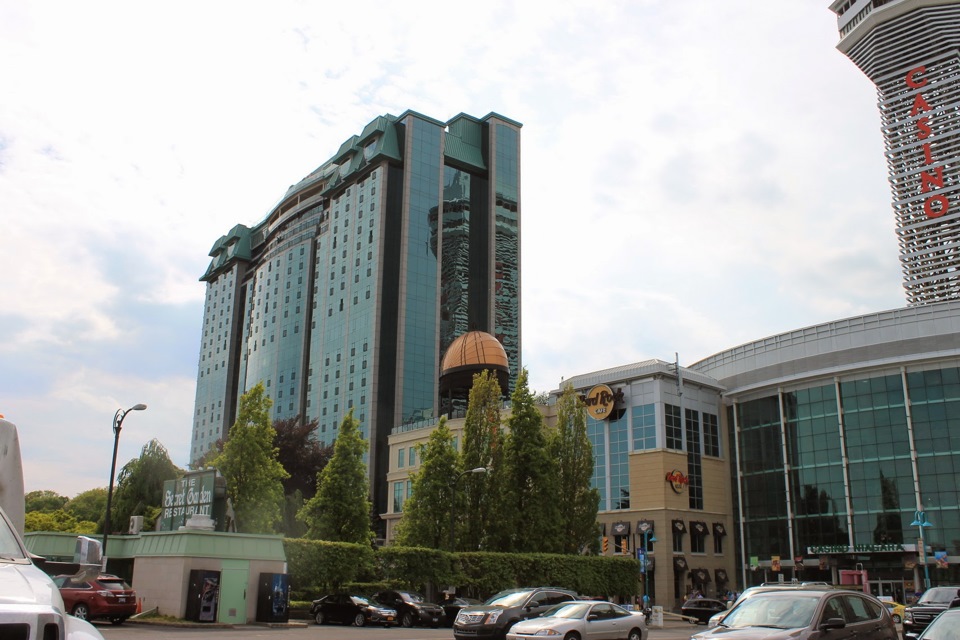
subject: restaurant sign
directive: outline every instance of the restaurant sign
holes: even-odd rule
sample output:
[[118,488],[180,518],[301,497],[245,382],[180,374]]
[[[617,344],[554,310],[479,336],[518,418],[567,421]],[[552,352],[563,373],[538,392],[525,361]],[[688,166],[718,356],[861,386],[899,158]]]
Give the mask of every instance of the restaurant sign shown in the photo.
[[807,551],[808,555],[838,554],[867,553],[906,552],[906,549],[900,544],[859,544],[854,546],[842,545],[829,545],[808,547]]
[[179,479],[165,481],[163,489],[163,507],[161,515],[161,522],[159,530],[172,531],[178,530],[192,515],[197,514],[213,517],[216,471],[204,471],[195,473],[190,473]]

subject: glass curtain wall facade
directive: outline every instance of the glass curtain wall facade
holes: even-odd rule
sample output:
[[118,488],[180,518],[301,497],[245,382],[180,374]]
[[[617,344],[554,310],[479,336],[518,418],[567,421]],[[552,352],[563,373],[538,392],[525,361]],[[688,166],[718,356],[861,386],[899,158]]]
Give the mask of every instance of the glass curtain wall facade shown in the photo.
[[498,334],[511,362],[511,385],[519,368],[519,124],[494,113],[480,119],[462,113],[446,123],[409,111],[399,116],[380,116],[342,144],[334,156],[290,189],[262,223],[250,228],[239,225],[213,245],[209,268],[201,279],[207,287],[191,453],[192,463],[201,459],[235,422],[239,396],[261,381],[273,403],[273,420],[301,417],[317,422],[316,439],[330,445],[345,415],[351,410],[370,446],[368,461],[375,509],[386,508],[387,437],[394,427],[438,416],[438,369],[447,345],[471,328]]
[[960,3],[940,0],[835,0],[830,7],[837,15],[841,38],[838,47],[876,84],[898,236],[904,286],[909,304],[921,304],[960,297],[960,162],[960,112],[957,108],[960,82]]
[[[742,488],[745,554],[766,564],[773,556],[787,560],[801,555],[819,562],[804,562],[799,578],[836,581],[832,570],[852,569],[864,559],[847,552],[850,548],[871,556],[869,568],[879,578],[911,581],[917,553],[918,530],[911,525],[920,509],[934,525],[924,531],[929,554],[942,551],[948,556],[960,556],[960,505],[958,501],[957,472],[960,468],[960,429],[960,369],[955,365],[885,373],[783,391],[778,395],[739,402],[732,406],[740,440],[741,477],[732,484]],[[934,583],[955,583],[960,577],[956,566],[934,567]],[[917,464],[911,462],[911,437],[916,444]]]

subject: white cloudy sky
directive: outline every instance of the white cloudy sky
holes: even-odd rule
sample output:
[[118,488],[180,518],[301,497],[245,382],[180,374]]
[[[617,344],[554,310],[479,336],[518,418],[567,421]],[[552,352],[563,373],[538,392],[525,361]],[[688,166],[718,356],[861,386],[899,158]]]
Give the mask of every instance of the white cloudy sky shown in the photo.
[[494,110],[522,124],[523,358],[535,390],[555,389],[563,377],[655,357],[687,364],[740,343],[816,323],[904,305],[874,87],[836,48],[836,21],[825,0],[588,0],[452,2],[98,2],[0,0],[0,211],[3,233],[0,321],[0,411],[20,426],[27,490],[51,489],[68,496],[108,482],[114,411],[142,402],[150,408],[126,418],[120,444],[120,466],[156,436],[181,466],[187,463],[202,312],[203,274],[213,242],[237,223],[256,224],[287,188],[335,153],[340,144],[378,115],[412,109],[444,121],[462,112],[481,117]]

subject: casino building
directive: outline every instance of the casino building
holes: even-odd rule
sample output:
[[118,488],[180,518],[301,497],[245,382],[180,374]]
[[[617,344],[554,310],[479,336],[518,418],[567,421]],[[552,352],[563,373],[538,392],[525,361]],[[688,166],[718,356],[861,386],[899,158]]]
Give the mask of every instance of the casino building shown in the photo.
[[840,34],[838,49],[848,56],[877,87],[882,130],[884,138],[906,295],[910,305],[955,298],[960,294],[960,165],[956,160],[960,147],[960,111],[956,110],[960,94],[960,4],[954,0],[836,0],[829,6],[837,15]]

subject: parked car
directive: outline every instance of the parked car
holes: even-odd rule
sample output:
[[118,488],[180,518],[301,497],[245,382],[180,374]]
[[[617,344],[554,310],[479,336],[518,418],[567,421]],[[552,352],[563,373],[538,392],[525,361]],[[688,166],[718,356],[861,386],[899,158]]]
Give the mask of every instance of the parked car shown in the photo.
[[951,604],[960,594],[960,587],[954,586],[942,586],[928,589],[915,604],[905,608],[902,626],[904,639],[917,639],[925,628],[943,611],[949,608]]
[[574,591],[556,587],[528,587],[501,591],[482,604],[464,607],[457,616],[453,628],[455,640],[487,640],[492,639],[503,640],[511,627],[521,620],[537,617],[554,605],[573,600],[580,599]]
[[444,613],[442,622],[445,626],[452,627],[457,616],[464,607],[474,605],[481,604],[481,601],[473,598],[459,597],[454,597],[450,598],[446,598],[439,603]]
[[78,618],[86,620],[101,619],[109,619],[111,623],[118,625],[137,612],[137,594],[123,579],[111,574],[100,574],[94,577],[62,575],[54,578],[54,582],[57,586],[64,601],[65,610]]
[[421,594],[410,591],[383,590],[374,595],[373,600],[382,605],[395,609],[401,625],[408,628],[417,625],[438,627],[443,614],[442,607],[434,603],[427,602]]
[[834,588],[826,582],[768,582],[757,586],[749,587],[740,593],[735,601],[727,603],[727,610],[716,613],[711,617],[707,623],[708,628],[712,628],[718,625],[720,621],[724,618],[727,612],[742,601],[756,594],[773,591],[794,590],[808,590],[812,589],[816,590],[829,589]]
[[927,627],[919,637],[922,640],[957,640],[960,636],[960,608],[953,608],[941,612]]
[[375,603],[362,596],[349,594],[332,594],[313,601],[310,613],[312,617],[318,625],[334,622],[362,627],[368,624],[380,624],[387,626],[397,624],[397,614],[396,610]]
[[826,587],[817,589],[784,589],[758,593],[743,600],[732,609],[715,628],[693,635],[690,640],[751,640],[788,638],[796,640],[863,638],[873,640],[899,640],[897,629],[886,607],[873,596],[857,591],[840,590]]
[[646,640],[648,634],[643,613],[628,611],[617,605],[604,601],[591,601],[566,602],[547,609],[541,616],[520,621],[513,625],[506,635],[506,640],[529,640],[534,638],[553,637],[570,639],[575,638],[594,640]]
[[691,622],[695,624],[708,624],[712,616],[719,613],[727,611],[727,603],[719,600],[705,598],[692,598],[684,603],[681,607],[681,615],[694,618]]

